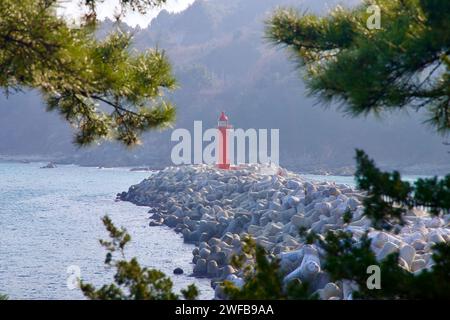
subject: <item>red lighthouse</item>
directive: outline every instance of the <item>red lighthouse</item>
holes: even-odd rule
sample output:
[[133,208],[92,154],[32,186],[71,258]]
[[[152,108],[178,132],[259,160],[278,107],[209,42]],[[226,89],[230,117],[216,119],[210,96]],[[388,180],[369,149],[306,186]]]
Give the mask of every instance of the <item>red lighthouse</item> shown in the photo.
[[228,132],[231,127],[228,123],[228,118],[223,111],[218,121],[219,139],[218,152],[217,167],[221,169],[225,169],[226,170],[230,168],[229,151],[229,139]]

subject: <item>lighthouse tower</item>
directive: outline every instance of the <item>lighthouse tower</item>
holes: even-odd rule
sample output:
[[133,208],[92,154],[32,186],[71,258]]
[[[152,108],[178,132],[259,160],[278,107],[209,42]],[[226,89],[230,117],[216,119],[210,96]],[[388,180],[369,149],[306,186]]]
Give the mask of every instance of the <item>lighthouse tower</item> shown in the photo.
[[229,129],[232,127],[228,123],[228,118],[223,111],[221,114],[218,123],[219,136],[219,140],[217,158],[217,167],[226,170],[230,169],[229,150]]

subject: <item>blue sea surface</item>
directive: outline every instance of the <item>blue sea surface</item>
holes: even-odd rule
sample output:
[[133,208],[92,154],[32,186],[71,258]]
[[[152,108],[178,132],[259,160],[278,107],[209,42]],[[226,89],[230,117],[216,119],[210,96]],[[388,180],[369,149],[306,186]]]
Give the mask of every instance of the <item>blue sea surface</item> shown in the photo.
[[[100,218],[108,214],[116,225],[126,227],[133,239],[126,252],[127,257],[137,256],[142,265],[159,269],[171,277],[177,292],[193,282],[200,288],[201,298],[210,299],[213,295],[209,279],[199,279],[189,276],[192,272],[192,245],[184,244],[182,238],[172,230],[165,227],[148,227],[148,208],[138,207],[128,202],[115,202],[115,195],[149,176],[149,172],[132,172],[125,168],[103,169],[72,166],[59,166],[53,169],[39,169],[44,163],[0,163],[0,293],[6,294],[12,299],[84,299],[79,289],[69,289],[74,270],[79,269],[83,280],[99,286],[112,281],[114,271],[104,266],[105,251],[99,244],[99,239],[107,239],[107,235]],[[185,270],[184,275],[172,275],[173,270],[176,266]]]

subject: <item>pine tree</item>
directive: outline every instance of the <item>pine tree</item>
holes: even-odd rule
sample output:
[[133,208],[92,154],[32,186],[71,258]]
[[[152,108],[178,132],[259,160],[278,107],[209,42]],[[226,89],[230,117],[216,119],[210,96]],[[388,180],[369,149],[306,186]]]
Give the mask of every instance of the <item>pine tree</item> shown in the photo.
[[[305,14],[293,9],[279,9],[267,22],[267,37],[273,44],[288,47],[294,59],[305,72],[305,82],[311,94],[319,97],[322,102],[339,102],[341,107],[346,113],[355,116],[397,109],[427,110],[428,114],[427,122],[443,134],[448,133],[450,126],[450,36],[450,3],[445,0],[389,0],[367,1],[353,9],[336,8],[329,15],[321,17],[309,14]],[[373,12],[366,9],[375,4],[379,10],[380,28],[371,25]]]
[[[74,142],[83,145],[88,144],[100,138],[112,138],[129,145],[137,143],[139,135],[146,130],[166,127],[175,119],[175,108],[162,96],[166,91],[174,89],[176,85],[169,62],[163,51],[155,49],[144,52],[131,51],[132,37],[118,29],[101,41],[94,36],[97,25],[95,9],[98,1],[85,0],[85,4],[90,9],[78,24],[73,24],[56,15],[56,10],[59,4],[58,0],[1,0],[0,5],[0,85],[7,94],[17,91],[32,88],[39,90],[47,103],[48,109],[57,111],[68,121],[78,129]],[[123,11],[129,9],[142,11],[165,2],[165,0],[121,0]]]

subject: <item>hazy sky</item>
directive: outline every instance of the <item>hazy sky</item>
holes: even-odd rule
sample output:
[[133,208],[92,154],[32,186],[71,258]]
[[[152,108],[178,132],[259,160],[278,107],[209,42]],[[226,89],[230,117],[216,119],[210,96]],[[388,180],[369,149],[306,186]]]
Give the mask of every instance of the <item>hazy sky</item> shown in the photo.
[[[146,27],[151,21],[162,9],[156,9],[144,15],[134,12],[129,12],[123,20],[132,27],[139,25],[142,27]],[[68,1],[63,1],[60,13],[70,18],[76,18],[80,16],[85,9],[80,4],[81,0],[66,0]],[[98,5],[98,17],[101,19],[108,17],[112,18],[117,9],[119,1],[117,0],[106,0]],[[167,4],[163,7],[170,12],[179,12],[185,9],[196,0],[167,0]]]

